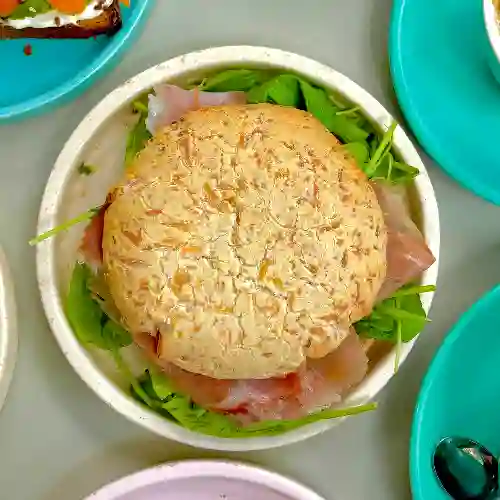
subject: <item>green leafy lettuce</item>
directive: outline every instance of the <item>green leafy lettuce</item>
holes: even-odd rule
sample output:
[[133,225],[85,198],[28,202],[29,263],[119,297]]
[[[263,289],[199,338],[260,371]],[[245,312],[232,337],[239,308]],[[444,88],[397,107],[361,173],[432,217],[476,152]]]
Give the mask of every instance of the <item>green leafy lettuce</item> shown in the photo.
[[145,146],[152,136],[148,129],[147,130],[146,120],[148,113],[148,95],[146,94],[132,102],[132,109],[139,115],[136,123],[130,131],[127,137],[125,156],[125,167],[131,166],[130,165],[137,155]]
[[263,71],[256,71],[248,69],[234,69],[234,70],[218,73],[205,80],[199,85],[201,90],[213,92],[224,92],[236,90],[246,92],[266,81],[270,77]]
[[371,314],[354,325],[357,334],[363,337],[392,342],[396,344],[395,372],[399,366],[401,344],[413,340],[423,329],[428,320],[420,298],[421,294],[435,291],[436,287],[432,285],[419,286],[410,284],[404,286],[387,299],[376,305]]
[[378,304],[373,310],[371,314],[354,325],[357,333],[363,337],[396,342],[396,335],[399,327],[402,342],[409,342],[422,331],[427,321],[428,321],[420,299],[420,294],[435,291],[435,286],[428,285],[424,286],[406,285],[399,290],[389,298]]
[[93,218],[99,211],[101,207],[94,207],[72,219],[68,220],[44,233],[37,236],[33,238],[29,241],[29,245],[33,246],[45,240],[57,235],[58,233],[66,231],[75,225],[83,222],[87,222]]
[[97,302],[93,299],[88,286],[89,281],[92,275],[90,268],[85,263],[77,263],[74,268],[70,283],[69,290],[66,302],[66,314],[75,334],[80,342],[87,345],[92,345],[99,348],[107,350],[119,349],[132,343],[131,335],[120,325],[111,320],[106,316]]
[[87,347],[93,347],[108,351],[112,356],[121,372],[129,382],[135,393],[139,395],[143,401],[153,405],[153,401],[149,399],[147,394],[142,390],[141,386],[124,361],[120,353],[121,348],[130,346],[133,341],[130,333],[119,324],[111,319],[104,313],[99,304],[93,297],[89,288],[89,284],[92,277],[92,270],[85,263],[77,263],[74,268],[70,282],[69,289],[65,305],[65,311],[69,322],[78,340]]

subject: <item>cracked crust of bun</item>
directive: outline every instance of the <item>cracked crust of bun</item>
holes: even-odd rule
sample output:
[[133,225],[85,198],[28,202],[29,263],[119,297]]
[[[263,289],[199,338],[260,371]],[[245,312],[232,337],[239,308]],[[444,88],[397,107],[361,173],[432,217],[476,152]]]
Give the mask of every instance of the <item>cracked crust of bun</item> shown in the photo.
[[5,24],[0,20],[0,40],[5,39],[62,39],[84,39],[106,34],[110,36],[115,34],[122,28],[122,18],[120,8],[119,0],[115,0],[109,7],[104,8],[102,13],[98,16],[92,19],[84,20],[80,21],[76,24],[72,24],[42,28],[29,27],[21,29],[14,28]]
[[103,243],[104,268],[112,296],[130,331],[158,335],[158,356],[186,370],[220,379],[268,378],[296,371],[308,357],[322,357],[336,348],[349,333],[349,326],[370,312],[385,276],[387,235],[382,212],[368,180],[332,134],[310,114],[296,109],[264,104],[204,108],[191,112],[156,135],[134,162],[122,184],[113,193],[114,200],[106,212]]

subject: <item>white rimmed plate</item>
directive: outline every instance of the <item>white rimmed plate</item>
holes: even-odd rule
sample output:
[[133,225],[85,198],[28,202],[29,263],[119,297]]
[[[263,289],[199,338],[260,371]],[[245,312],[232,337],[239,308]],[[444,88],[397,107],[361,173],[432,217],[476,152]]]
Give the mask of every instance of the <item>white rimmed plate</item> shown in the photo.
[[[348,78],[332,69],[308,58],[274,49],[260,47],[238,46],[214,48],[181,56],[158,65],[132,78],[101,101],[87,116],[69,139],[59,157],[48,181],[40,212],[38,232],[42,233],[66,220],[102,203],[110,186],[122,173],[127,127],[130,118],[127,105],[136,97],[159,83],[166,81],[181,83],[213,70],[236,66],[280,68],[300,74],[313,81],[342,93],[349,100],[360,107],[379,127],[388,128],[394,119],[373,97]],[[99,353],[91,353],[79,344],[63,312],[61,298],[65,295],[83,228],[74,226],[70,231],[39,244],[37,252],[37,273],[43,304],[52,330],[66,357],[80,376],[101,398],[122,415],[162,436],[197,447],[231,451],[267,449],[301,441],[331,428],[342,419],[313,424],[282,435],[247,439],[227,439],[207,436],[189,431],[148,410],[128,396],[115,371]],[[438,208],[431,182],[424,166],[411,142],[401,127],[396,127],[394,142],[404,161],[420,169],[420,174],[415,182],[424,235],[437,261],[423,276],[423,284],[436,284],[440,241]],[[394,374],[395,349],[376,365],[360,386],[345,401],[346,405],[361,404],[369,401],[384,387]],[[97,173],[87,177],[78,174],[78,167],[83,160],[98,167]],[[402,346],[401,363],[407,356],[415,343],[411,342]],[[425,294],[422,298],[425,310],[429,310],[433,295]]]
[[306,487],[292,480],[273,472],[253,466],[236,462],[200,460],[169,463],[142,471],[123,478],[103,488],[85,500],[276,500],[325,500]]

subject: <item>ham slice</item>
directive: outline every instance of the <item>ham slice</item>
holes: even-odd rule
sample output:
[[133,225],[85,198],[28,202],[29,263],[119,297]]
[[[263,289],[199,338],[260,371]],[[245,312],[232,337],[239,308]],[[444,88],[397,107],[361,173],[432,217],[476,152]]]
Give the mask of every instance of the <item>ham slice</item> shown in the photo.
[[243,424],[265,420],[295,419],[328,407],[341,401],[343,396],[353,387],[363,380],[368,368],[368,359],[362,344],[355,332],[351,333],[334,352],[319,360],[310,361],[297,372],[284,377],[259,380],[219,380],[188,372],[158,358],[156,351],[156,338],[147,334],[136,335],[135,340],[162,369],[176,390],[191,397],[193,401],[203,407],[230,415]]
[[80,251],[85,262],[95,268],[100,266],[102,264],[103,256],[102,242],[104,225],[104,219],[105,213],[109,205],[107,202],[106,204],[101,207],[98,212],[91,220],[85,230],[80,247]]
[[385,281],[379,293],[379,301],[387,298],[404,285],[417,278],[435,262],[435,258],[428,246],[422,234],[411,218],[409,206],[406,197],[406,191],[404,187],[391,185],[381,182],[373,184],[379,203],[384,214],[386,224],[388,231],[387,256],[387,272]]
[[134,340],[144,351],[151,360],[160,367],[175,387],[177,391],[190,396],[193,401],[204,407],[213,407],[225,400],[233,383],[232,381],[218,380],[188,372],[160,359],[157,354],[157,337],[144,333],[134,335]]
[[265,380],[253,380],[235,381],[228,394],[228,398],[214,408],[234,415],[242,423],[266,420],[295,419],[331,406],[342,401],[343,397],[354,387],[362,381],[368,371],[368,359],[359,338],[355,332],[351,333],[336,350],[319,360],[309,360],[298,372],[290,374],[285,377]]
[[155,94],[149,94],[148,116],[146,122],[148,130],[154,135],[158,130],[178,120],[189,111],[195,110],[204,107],[227,105],[246,104],[246,94],[243,92],[205,92],[201,91],[197,88],[190,90],[183,89],[174,85],[162,84],[154,88]]

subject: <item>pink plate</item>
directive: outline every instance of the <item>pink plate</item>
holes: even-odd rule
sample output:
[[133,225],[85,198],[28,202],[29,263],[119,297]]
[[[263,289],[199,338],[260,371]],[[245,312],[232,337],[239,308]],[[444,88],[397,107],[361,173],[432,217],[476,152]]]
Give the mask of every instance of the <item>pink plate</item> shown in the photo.
[[200,460],[169,463],[139,472],[121,479],[103,488],[85,500],[257,500],[325,500],[306,487],[292,480],[260,468],[236,462]]

